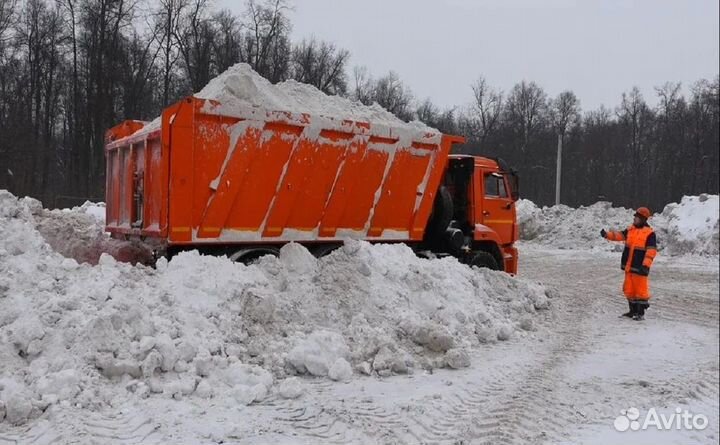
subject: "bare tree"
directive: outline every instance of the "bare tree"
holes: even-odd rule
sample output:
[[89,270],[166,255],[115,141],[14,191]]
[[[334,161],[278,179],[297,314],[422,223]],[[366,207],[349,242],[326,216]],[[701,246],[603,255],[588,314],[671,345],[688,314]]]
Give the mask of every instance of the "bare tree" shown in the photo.
[[629,93],[623,93],[621,104],[618,108],[617,114],[622,131],[627,152],[625,156],[630,168],[630,182],[632,189],[639,192],[642,183],[642,197],[647,200],[649,190],[646,180],[650,176],[646,168],[649,159],[649,153],[647,145],[652,116],[652,112],[647,105],[638,87],[633,87]]
[[690,126],[689,137],[692,150],[692,156],[685,156],[685,162],[689,163],[687,174],[690,178],[688,186],[690,190],[695,190],[698,184],[703,182],[703,171],[706,166],[714,170],[714,176],[717,177],[718,151],[719,140],[718,135],[719,107],[718,102],[720,94],[720,83],[716,77],[715,81],[701,80],[693,85],[689,110]]
[[162,56],[163,67],[162,68],[162,105],[168,105],[173,97],[171,90],[175,65],[180,56],[178,49],[178,43],[176,38],[181,18],[188,4],[188,0],[159,0],[155,16],[154,24],[157,28],[155,34],[159,46],[159,50]]
[[447,134],[456,134],[460,133],[459,126],[459,120],[456,115],[457,111],[457,107],[453,107],[442,110],[433,103],[430,98],[427,98],[415,109],[414,118],[420,121]]
[[334,44],[312,38],[308,40],[303,40],[293,48],[291,62],[291,77],[300,82],[313,85],[327,94],[345,94],[347,90],[347,84],[346,65],[350,56],[349,51],[337,48]]
[[154,85],[158,71],[156,67],[158,51],[153,49],[156,29],[151,29],[149,36],[145,37],[135,32],[123,40],[123,51],[118,55],[124,62],[120,67],[120,97],[123,99],[116,104],[122,104],[122,108],[116,111],[117,115],[132,116],[139,119],[151,119],[159,113],[161,109],[159,102],[154,100]]
[[569,130],[580,122],[580,106],[579,101],[576,96],[572,91],[563,91],[555,99],[550,101],[549,108],[550,116],[555,133],[563,138]]
[[682,172],[684,162],[684,149],[687,144],[687,138],[685,120],[687,104],[681,93],[681,84],[677,82],[667,82],[662,85],[654,88],[659,101],[656,110],[655,144],[651,144],[652,160],[654,164],[652,168],[654,173],[650,179],[653,188],[667,189],[670,193],[675,189],[682,188],[680,182],[684,181]]
[[439,108],[432,102],[430,98],[426,98],[416,109],[415,113],[416,119],[430,126],[435,126],[440,118],[441,112]]
[[506,105],[506,109],[508,116],[508,120],[515,133],[519,134],[520,140],[520,152],[526,151],[532,138],[539,128],[542,123],[543,114],[547,107],[546,93],[534,82],[527,82],[523,80],[521,83],[515,85],[509,94]]
[[666,82],[661,86],[655,87],[655,91],[660,101],[658,105],[659,111],[666,116],[669,117],[674,113],[678,105],[681,94],[681,82]]
[[242,49],[242,27],[240,21],[228,10],[221,10],[213,15],[213,19],[216,29],[216,35],[213,41],[213,45],[214,61],[217,73],[221,73],[234,64],[247,59],[244,55]]
[[0,49],[2,49],[7,38],[6,33],[12,26],[17,18],[16,14],[17,0],[0,0]]
[[353,70],[353,78],[354,82],[353,89],[351,96],[354,99],[366,105],[371,105],[374,99],[373,92],[374,82],[369,73],[369,70],[364,66],[356,66]]
[[185,13],[180,16],[177,28],[174,33],[178,48],[182,58],[184,70],[189,81],[188,89],[192,91],[198,91],[210,81],[211,75],[211,64],[213,48],[213,43],[216,37],[216,32],[207,14],[208,0],[190,0]]
[[413,98],[412,92],[406,87],[395,72],[391,71],[388,74],[380,78],[375,81],[373,91],[373,100],[387,110],[403,120],[410,120],[412,117],[411,105]]
[[556,162],[556,189],[555,204],[560,204],[561,198],[562,158],[563,160],[562,150],[563,140],[568,130],[578,122],[580,118],[579,109],[579,101],[573,92],[569,91],[564,91],[558,95],[556,99],[550,101],[549,106],[549,115],[554,129],[558,138],[558,144]]
[[473,100],[470,111],[471,123],[476,134],[472,135],[477,138],[481,148],[485,147],[486,140],[496,129],[503,106],[503,97],[501,92],[490,87],[485,78],[481,76],[471,86],[473,93]]
[[248,61],[254,70],[272,82],[277,82],[286,79],[289,62],[289,40],[290,22],[286,15],[289,9],[287,0],[265,0],[262,4],[254,0],[247,0],[246,25],[248,31],[245,39]]

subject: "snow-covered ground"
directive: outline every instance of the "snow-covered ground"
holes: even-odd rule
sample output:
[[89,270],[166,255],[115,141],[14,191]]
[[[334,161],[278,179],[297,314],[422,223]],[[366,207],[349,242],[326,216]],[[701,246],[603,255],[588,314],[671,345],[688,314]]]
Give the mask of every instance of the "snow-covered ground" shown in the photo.
[[[371,246],[357,241],[318,261],[297,244],[286,247],[278,260],[268,258],[249,268],[223,259],[187,253],[155,268],[121,263],[104,254],[95,266],[62,256],[47,243],[48,228],[73,222],[60,248],[92,233],[101,249],[106,241],[88,205],[66,211],[46,211],[35,201],[0,192],[0,415],[0,444],[41,443],[557,443],[712,443],[718,440],[718,266],[716,257],[660,255],[652,272],[653,301],[644,323],[616,317],[627,308],[620,291],[622,273],[617,269],[618,254],[607,250],[553,248],[536,242],[522,242],[519,278],[466,267],[452,260],[420,260],[403,246]],[[643,415],[652,408],[668,416],[677,408],[707,416],[710,424],[701,431],[616,431],[613,426],[621,411],[634,407]],[[66,249],[69,258],[78,250]]]
[[538,312],[550,307],[545,287],[496,272],[473,270],[452,259],[421,260],[405,245],[375,245],[349,240],[341,249],[319,260],[298,244],[283,246],[279,258],[267,257],[248,267],[223,258],[202,256],[194,252],[182,253],[169,262],[161,258],[155,268],[119,262],[102,250],[114,245],[84,206],[71,210],[45,211],[37,201],[0,191],[0,287],[5,310],[0,316],[0,393],[6,424],[24,424],[59,406],[98,410],[129,398],[197,398],[231,406],[260,402],[272,395],[291,398],[301,395],[304,384],[294,376],[311,376],[346,382],[361,375],[386,377],[440,368],[462,368],[470,365],[469,354],[496,342],[532,335]]

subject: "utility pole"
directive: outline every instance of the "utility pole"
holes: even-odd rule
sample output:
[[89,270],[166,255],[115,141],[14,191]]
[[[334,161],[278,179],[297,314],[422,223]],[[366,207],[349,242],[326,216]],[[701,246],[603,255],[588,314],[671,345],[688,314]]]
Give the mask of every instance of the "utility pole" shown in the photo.
[[560,203],[561,180],[562,160],[562,134],[559,133],[558,136],[557,158],[556,177],[555,203],[555,205],[561,204]]

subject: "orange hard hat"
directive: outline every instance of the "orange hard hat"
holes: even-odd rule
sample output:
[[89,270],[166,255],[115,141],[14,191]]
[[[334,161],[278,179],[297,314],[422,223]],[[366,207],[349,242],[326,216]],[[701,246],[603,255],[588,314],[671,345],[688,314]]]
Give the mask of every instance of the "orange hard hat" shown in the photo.
[[643,218],[647,220],[651,215],[651,211],[646,207],[641,207],[636,210],[636,212],[634,216],[638,216]]

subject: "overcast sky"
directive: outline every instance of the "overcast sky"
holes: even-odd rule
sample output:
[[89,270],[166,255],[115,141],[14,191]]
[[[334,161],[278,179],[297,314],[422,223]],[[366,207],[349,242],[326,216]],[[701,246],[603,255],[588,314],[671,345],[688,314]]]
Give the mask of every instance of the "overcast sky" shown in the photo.
[[[471,99],[470,83],[483,74],[491,85],[506,91],[521,79],[534,80],[552,96],[565,89],[572,89],[578,96],[585,111],[602,105],[616,106],[622,93],[637,84],[649,102],[655,103],[653,87],[668,81],[681,81],[686,88],[699,78],[714,78],[719,69],[719,19],[718,0],[339,0],[291,0],[295,8],[290,14],[293,26],[293,41],[312,36],[331,41],[351,51],[351,65],[365,65],[376,77],[394,69],[419,99],[428,97],[441,106],[465,104]],[[241,12],[243,1],[219,0],[219,5]]]

